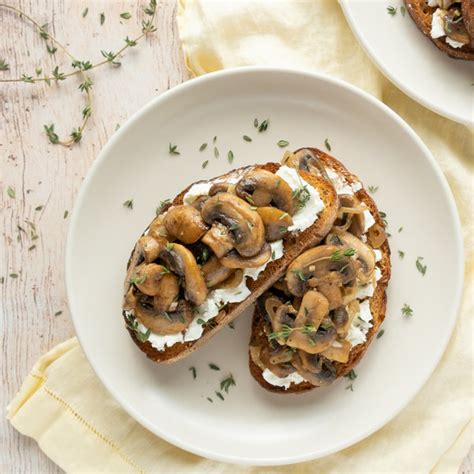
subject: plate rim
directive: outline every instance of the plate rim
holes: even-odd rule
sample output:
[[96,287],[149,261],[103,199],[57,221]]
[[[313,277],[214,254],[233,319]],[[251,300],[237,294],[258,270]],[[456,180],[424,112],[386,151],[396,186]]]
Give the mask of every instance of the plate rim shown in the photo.
[[[445,351],[458,319],[464,282],[464,249],[461,224],[454,197],[444,174],[428,148],[417,134],[399,115],[378,99],[352,84],[325,74],[280,67],[254,66],[245,66],[217,71],[186,81],[166,91],[154,98],[134,113],[110,138],[103,147],[89,169],[75,200],[67,236],[65,256],[65,281],[68,304],[76,336],[89,363],[100,381],[107,391],[132,418],[154,434],[177,447],[206,458],[223,462],[243,465],[266,466],[284,465],[313,460],[332,454],[353,445],[373,434],[398,415],[417,395],[436,369]],[[349,439],[342,441],[331,448],[302,455],[284,456],[277,458],[226,455],[212,450],[212,446],[203,448],[182,441],[176,436],[165,432],[142,416],[108,381],[99,364],[95,363],[92,355],[86,350],[87,344],[80,330],[80,316],[73,309],[72,264],[73,237],[78,223],[81,208],[91,182],[112,147],[127,132],[130,127],[151,109],[159,106],[161,102],[168,99],[184,90],[197,87],[202,83],[214,80],[224,80],[231,75],[262,74],[287,74],[305,77],[310,80],[322,81],[330,83],[360,97],[395,121],[416,144],[431,166],[444,195],[453,220],[456,257],[460,263],[458,273],[455,277],[457,281],[454,309],[454,315],[434,358],[435,362],[424,378],[418,382],[409,398],[392,409],[389,415],[384,417],[378,422]]]
[[398,80],[396,76],[389,71],[379,60],[377,55],[372,51],[364,36],[360,34],[358,28],[351,11],[351,3],[354,4],[351,0],[338,0],[347,22],[358,43],[361,45],[364,51],[379,71],[393,84],[412,99],[424,107],[437,114],[443,117],[465,126],[470,127],[474,127],[474,119],[470,120],[454,112],[446,110],[427,99],[421,95],[415,92]]

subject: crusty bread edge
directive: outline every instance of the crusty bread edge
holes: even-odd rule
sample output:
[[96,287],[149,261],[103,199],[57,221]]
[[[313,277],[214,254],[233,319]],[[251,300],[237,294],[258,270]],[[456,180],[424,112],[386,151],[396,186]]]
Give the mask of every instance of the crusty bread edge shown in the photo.
[[[325,205],[314,224],[304,231],[296,234],[291,234],[289,239],[284,240],[284,256],[276,261],[268,264],[266,268],[259,276],[257,280],[247,279],[247,285],[252,294],[243,302],[228,304],[225,308],[226,312],[221,311],[213,320],[218,324],[214,327],[206,326],[201,337],[197,340],[176,344],[161,351],[153,347],[149,341],[139,341],[135,333],[130,327],[126,326],[135,344],[152,360],[158,363],[170,363],[175,362],[189,355],[215,335],[220,330],[232,321],[256,300],[259,296],[276,282],[283,274],[288,264],[301,253],[319,243],[327,234],[336,218],[338,205],[338,198],[332,185],[323,179],[306,172],[300,172],[303,179],[317,189]],[[255,166],[275,173],[281,167],[278,163],[269,163]],[[194,183],[180,193],[168,206],[183,204],[183,197]],[[219,177],[221,179],[240,170],[239,168]],[[126,322],[125,311],[123,315]]]
[[[373,326],[368,331],[365,342],[356,346],[352,349],[347,363],[334,362],[337,378],[344,376],[356,366],[364,355],[379,330],[380,326],[385,318],[386,306],[386,289],[391,275],[390,248],[387,239],[381,247],[382,257],[380,264],[382,276],[378,281],[373,295],[370,299],[370,306],[373,317]],[[263,372],[253,361],[249,351],[249,369],[252,376],[262,387],[271,392],[280,394],[303,393],[318,388],[307,382],[296,384],[292,383],[287,389],[269,384],[263,377]],[[359,178],[347,170],[344,165],[332,156],[318,149],[310,148],[319,158],[322,162],[333,169],[350,183],[360,182]],[[254,313],[249,346],[256,345],[267,341],[263,330],[264,322],[263,315],[256,304]],[[369,208],[377,224],[383,225],[382,219],[374,201],[363,188],[354,194]]]
[[[441,50],[446,53],[452,58],[457,59],[472,61],[474,60],[474,52],[471,47],[467,45],[460,48],[453,48],[446,42],[444,38],[433,38],[431,35],[431,17],[436,8],[426,7],[432,10],[428,15],[421,10],[426,0],[404,0],[405,5],[411,17],[421,32],[428,38]],[[426,21],[426,14],[430,17],[429,26]]]

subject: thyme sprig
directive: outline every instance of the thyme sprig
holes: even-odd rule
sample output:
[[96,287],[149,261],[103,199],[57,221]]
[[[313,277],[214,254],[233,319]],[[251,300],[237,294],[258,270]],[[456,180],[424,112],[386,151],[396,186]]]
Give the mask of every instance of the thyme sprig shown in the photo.
[[[52,72],[41,77],[42,69],[36,68],[36,75],[23,74],[18,78],[0,79],[0,83],[16,83],[20,82],[32,84],[44,82],[49,86],[53,81],[58,82],[73,76],[79,76],[82,81],[78,89],[85,94],[85,106],[82,112],[82,121],[80,125],[72,130],[68,138],[61,139],[54,130],[54,124],[44,125],[45,132],[51,144],[59,144],[65,146],[70,146],[81,141],[85,127],[91,116],[92,110],[92,99],[90,91],[93,82],[85,71],[97,68],[109,63],[115,66],[121,65],[116,59],[125,52],[128,48],[136,46],[141,39],[156,31],[154,24],[156,12],[156,0],[150,0],[144,11],[148,19],[144,19],[141,24],[141,34],[133,39],[125,38],[125,45],[116,52],[101,52],[105,59],[93,64],[89,61],[81,61],[74,57],[68,49],[47,30],[47,25],[42,25],[22,10],[11,5],[0,3],[0,8],[6,8],[18,14],[21,19],[25,19],[35,26],[40,37],[46,41],[47,51],[51,54],[55,54],[59,47],[71,60],[72,71],[61,72],[57,65]],[[10,69],[5,59],[0,58],[0,71],[6,71]],[[83,19],[87,14],[88,8],[82,14]]]

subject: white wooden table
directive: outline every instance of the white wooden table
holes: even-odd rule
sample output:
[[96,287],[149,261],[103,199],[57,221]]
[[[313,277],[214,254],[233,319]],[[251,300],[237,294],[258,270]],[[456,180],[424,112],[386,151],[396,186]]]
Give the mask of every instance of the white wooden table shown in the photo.
[[[59,135],[67,135],[80,121],[84,100],[78,90],[79,79],[71,78],[56,85],[17,83],[0,85],[0,214],[2,234],[0,259],[1,303],[2,354],[1,407],[6,406],[39,356],[74,334],[67,306],[63,274],[64,250],[69,220],[64,211],[70,212],[82,181],[98,152],[121,123],[156,95],[187,79],[188,74],[184,66],[175,19],[176,7],[174,0],[163,0],[159,2],[155,24],[159,30],[123,56],[121,68],[106,65],[91,72],[92,79],[93,113],[81,143],[70,148],[50,144],[44,135],[43,124],[54,122]],[[80,59],[96,62],[102,58],[99,50],[113,51],[121,47],[126,36],[134,37],[139,34],[143,2],[106,1],[8,0],[8,4],[18,7],[27,12],[41,24],[48,23],[56,38],[66,44],[73,54]],[[0,55],[10,66],[10,71],[0,72],[1,77],[18,77],[25,73],[33,76],[36,66],[50,72],[58,64],[61,70],[70,70],[70,60],[59,51],[52,55],[46,51],[45,44],[29,23],[0,7]],[[1,416],[1,434],[0,473],[52,473],[61,471],[41,451],[33,441],[18,434]],[[460,471],[472,473],[472,455],[464,463]],[[31,226],[27,221],[34,223],[38,239],[31,240]],[[127,20],[119,18],[122,12],[129,12],[133,18]],[[8,196],[8,186],[15,190],[15,198]],[[101,26],[100,13],[106,17]],[[88,12],[84,19],[82,15],[87,7]]]

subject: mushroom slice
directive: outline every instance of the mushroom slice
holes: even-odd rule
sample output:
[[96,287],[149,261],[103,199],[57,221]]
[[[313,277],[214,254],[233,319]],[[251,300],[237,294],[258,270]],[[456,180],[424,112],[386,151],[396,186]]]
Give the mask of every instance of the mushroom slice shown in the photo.
[[361,265],[357,273],[357,278],[360,283],[364,284],[370,282],[372,279],[375,266],[375,255],[373,249],[371,248],[355,236],[348,232],[344,232],[335,234],[331,233],[326,237],[326,244],[332,244],[339,245],[344,249],[354,249],[355,251],[354,259]]
[[294,260],[288,267],[285,277],[288,289],[294,296],[303,296],[311,280],[311,284],[314,288],[325,281],[332,281],[337,277],[340,281],[341,285],[346,284],[355,278],[355,272],[354,263],[349,257],[335,253],[340,249],[335,245],[322,245],[306,251]]
[[207,233],[203,236],[202,241],[205,244],[210,247],[214,254],[219,258],[223,257],[225,255],[234,248],[234,243],[231,235],[227,229],[224,225],[219,223],[215,223]]
[[[298,351],[298,354],[293,359],[291,363],[296,369],[299,374],[307,381],[316,386],[326,386],[331,384],[336,378],[336,370],[333,364],[328,360],[317,355],[307,355],[302,351]],[[305,358],[305,366],[303,364],[302,358]],[[309,367],[313,370],[310,370],[304,367]]]
[[185,289],[185,298],[195,305],[199,305],[203,303],[207,296],[207,290],[206,283],[194,256],[187,248],[179,244],[169,244],[160,254],[160,258],[166,262],[171,270],[179,276],[184,277]]
[[336,331],[332,322],[327,316],[329,311],[329,304],[326,298],[321,294],[316,291],[310,290],[304,296],[295,321],[295,328],[291,333],[287,341],[287,345],[294,348],[299,349],[311,354],[319,353],[331,345],[336,337]]
[[257,212],[261,218],[265,227],[266,241],[271,242],[282,239],[289,232],[288,228],[294,223],[291,217],[288,213],[273,207],[258,207]]
[[346,340],[336,341],[330,347],[324,350],[321,354],[328,359],[334,361],[343,363],[347,363],[349,359],[350,352],[352,347],[351,343]]
[[265,242],[265,230],[261,217],[251,207],[248,203],[233,194],[227,193],[221,193],[208,199],[203,206],[202,211],[202,218],[209,224],[213,224],[219,222],[227,227],[231,235],[235,249],[244,257],[251,257],[259,253]]
[[201,212],[203,204],[206,202],[209,197],[210,196],[205,195],[201,195],[192,201],[189,205]]
[[188,327],[194,318],[194,314],[191,306],[189,302],[182,300],[178,302],[176,310],[172,312],[165,312],[159,311],[148,301],[147,297],[138,297],[137,304],[135,308],[134,315],[142,324],[153,332],[162,335],[175,334],[184,330]]
[[342,306],[340,306],[334,310],[330,316],[337,330],[338,334],[339,334],[340,327],[341,328],[345,329],[348,321],[349,321],[349,316],[345,306],[340,305]]
[[[291,364],[287,362],[277,363],[272,362],[272,358],[278,360],[278,355],[285,351],[285,348],[280,349],[272,350],[267,346],[263,348],[262,347],[259,357],[264,366],[272,372],[278,377],[282,378],[287,376],[296,371],[295,369]],[[291,358],[293,355],[291,352]]]
[[272,252],[269,244],[265,243],[263,247],[259,253],[253,257],[245,258],[240,255],[235,251],[230,252],[220,259],[220,262],[223,266],[234,269],[237,268],[257,268],[263,265],[270,260]]
[[367,240],[371,247],[375,249],[380,248],[387,238],[384,228],[380,225],[376,223],[372,226],[370,228],[367,233]]
[[145,295],[152,296],[156,295],[161,290],[161,280],[169,271],[166,267],[153,263],[148,264],[143,264],[136,267],[135,271],[130,281],[132,283]]
[[202,267],[202,271],[208,288],[212,288],[225,280],[233,274],[233,270],[222,265],[216,256],[212,256]]
[[208,194],[209,196],[213,196],[219,193],[226,192],[228,192],[229,187],[229,183],[223,182],[218,182],[213,184],[209,190]]
[[161,312],[164,311],[169,311],[173,310],[173,304],[177,299],[179,295],[179,280],[177,276],[171,273],[168,273],[163,275],[161,279],[158,283],[159,288],[158,292],[154,296],[154,301],[153,303],[156,310]]
[[165,238],[161,237],[156,238],[149,235],[141,236],[138,241],[138,245],[144,255],[145,263],[150,263],[154,261],[158,258],[159,254],[163,247],[167,242]]
[[444,18],[444,29],[447,36],[451,39],[464,45],[470,44],[471,39],[464,23],[461,9],[457,7],[452,7],[454,8],[450,8]]
[[321,162],[318,156],[310,150],[303,148],[295,153],[289,152],[285,154],[282,163],[288,166],[292,167],[296,169],[300,169],[322,177],[327,180],[329,180],[326,170],[324,166]]
[[333,272],[328,274],[326,278],[320,283],[316,278],[311,278],[308,282],[310,288],[314,284],[318,291],[328,299],[329,303],[329,310],[333,310],[341,306],[342,302],[341,279],[340,274]]
[[148,231],[148,235],[154,238],[159,241],[163,239],[167,241],[169,240],[173,240],[169,235],[167,231],[163,221],[164,217],[163,215],[158,215],[152,222],[149,227]]
[[[334,313],[332,318],[337,330],[338,338],[344,339],[347,335],[350,327],[354,319],[360,312],[360,306],[359,302],[356,298],[348,304],[345,308],[346,313],[347,317],[346,321],[342,324],[341,317],[343,315],[339,314],[337,317]],[[339,318],[339,324],[338,320]]]
[[296,313],[292,306],[283,304],[279,298],[270,295],[265,301],[265,310],[271,322],[272,332],[269,336],[270,340],[274,340],[281,345],[286,345],[285,335],[294,327],[295,321],[294,316]]
[[235,288],[241,284],[243,277],[243,270],[239,269],[236,269],[227,279],[218,285],[219,290],[220,289],[224,289]]
[[177,206],[173,206],[166,214],[163,221],[167,232],[184,243],[189,244],[197,242],[204,234],[208,228],[204,222],[199,211],[191,205],[179,205]]
[[364,214],[365,206],[362,206],[357,198],[352,195],[343,194],[339,196],[340,205],[337,218],[334,224],[334,232],[341,232],[349,230],[351,233],[359,237],[363,234],[365,226],[365,219]]
[[274,288],[279,290],[283,292],[285,295],[289,296],[290,294],[290,293],[287,287],[286,283],[284,279],[280,279],[275,282],[273,286]]
[[289,184],[277,175],[269,171],[257,168],[249,171],[239,181],[236,186],[236,194],[259,207],[268,206],[271,202],[276,207],[293,216],[294,210],[292,190]]

